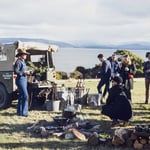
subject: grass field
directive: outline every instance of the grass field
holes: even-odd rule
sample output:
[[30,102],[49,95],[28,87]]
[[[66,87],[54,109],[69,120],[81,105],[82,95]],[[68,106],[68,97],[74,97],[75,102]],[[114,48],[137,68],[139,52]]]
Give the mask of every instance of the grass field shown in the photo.
[[[42,138],[38,135],[34,133],[34,134],[28,131],[27,132],[27,127],[31,126],[34,123],[40,120],[44,119],[48,121],[52,121],[52,117],[56,116],[57,115],[61,115],[61,112],[55,113],[57,112],[51,112],[50,116],[47,110],[46,112],[46,109],[42,110],[31,110],[29,113],[29,117],[24,117],[16,116],[16,105],[17,101],[14,101],[10,108],[3,110],[0,111],[0,149],[7,149],[28,150],[33,149],[38,150],[53,149],[57,150],[62,149],[81,149],[90,150],[95,149],[104,150],[119,150],[123,149],[126,150],[130,150],[129,148],[121,147],[95,146],[97,147],[89,146],[86,142],[82,142],[78,140],[67,140],[56,138],[51,137],[47,138]],[[132,128],[137,124],[150,124],[150,105],[145,105],[144,103],[143,105],[145,96],[144,92],[144,80],[142,79],[135,79],[134,86],[134,88],[132,92],[133,104],[132,103],[133,111],[133,117],[130,122],[130,124],[128,128]],[[82,109],[82,113],[80,113],[76,116],[81,118],[81,119],[98,121],[97,122],[102,125],[101,126],[103,131],[107,133],[112,133],[113,129],[110,128],[111,121],[108,117],[100,115],[100,109],[99,107],[93,108],[89,107],[85,107]],[[99,80],[86,80],[85,82],[85,86],[89,88],[90,88],[89,94],[96,93],[97,93],[96,88],[98,81]],[[67,86],[75,86],[77,81],[75,80],[70,80],[66,81],[58,81],[58,85],[63,83]]]

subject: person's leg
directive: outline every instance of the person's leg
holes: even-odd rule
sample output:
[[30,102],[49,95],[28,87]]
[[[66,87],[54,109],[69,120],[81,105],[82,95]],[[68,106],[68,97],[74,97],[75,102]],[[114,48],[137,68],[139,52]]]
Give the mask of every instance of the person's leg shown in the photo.
[[145,78],[145,96],[146,100],[145,98],[145,104],[148,104],[149,94],[149,88],[150,80]]
[[99,93],[98,98],[98,106],[102,105],[101,104],[102,94],[102,86],[106,83],[102,80],[101,79],[97,87],[98,93]]
[[21,85],[21,89],[22,93],[21,91],[22,97],[22,115],[24,116],[28,116],[28,97],[27,84],[26,80],[24,80],[26,81],[22,80]]
[[125,82],[124,86],[124,90],[129,101],[130,100],[131,102],[131,84],[132,80],[130,80],[126,79]]
[[18,88],[19,94],[18,98],[17,111],[17,115],[20,115],[18,116],[22,115],[22,99],[23,101],[22,96],[22,90],[19,79],[17,82],[16,80],[16,84]]
[[128,98],[132,103],[131,93],[131,89],[128,89]]
[[100,80],[97,86],[97,90],[99,94],[102,94],[102,87],[104,84],[103,80]]
[[103,97],[105,97],[107,92],[109,91],[110,85],[110,81],[109,80],[105,82],[105,86],[103,94]]
[[17,110],[17,115],[22,115],[22,98],[20,90],[19,93],[18,99]]

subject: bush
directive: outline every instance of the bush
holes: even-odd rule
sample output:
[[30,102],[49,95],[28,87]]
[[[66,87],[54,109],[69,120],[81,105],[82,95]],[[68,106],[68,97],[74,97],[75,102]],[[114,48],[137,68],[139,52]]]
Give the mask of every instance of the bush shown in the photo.
[[144,74],[142,69],[137,69],[135,77],[144,77]]
[[68,76],[66,72],[57,72],[56,77],[58,80],[61,79],[68,79]]
[[75,70],[75,71],[70,74],[70,77],[73,78],[78,79],[83,78],[83,74],[80,72]]
[[[79,78],[85,78],[83,79],[92,78],[98,78],[98,75],[97,77],[99,70],[100,72],[101,65],[95,65],[95,67],[91,68],[89,68],[87,69],[82,66],[77,66],[74,72],[72,73],[71,73],[70,77],[78,79]],[[135,77],[144,77],[143,72],[144,60],[136,55],[132,53],[128,50],[116,50],[116,55],[120,56],[118,57],[118,61],[121,61],[122,60],[122,56],[125,54],[128,54],[131,58],[132,61],[135,65],[137,70],[136,73]]]

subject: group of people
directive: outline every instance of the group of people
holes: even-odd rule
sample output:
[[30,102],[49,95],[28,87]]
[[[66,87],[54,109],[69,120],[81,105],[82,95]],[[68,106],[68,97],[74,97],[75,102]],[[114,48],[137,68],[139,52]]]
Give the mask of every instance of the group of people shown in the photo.
[[[114,54],[108,59],[105,58],[103,54],[100,54],[97,56],[101,63],[101,68],[99,76],[100,78],[97,88],[99,95],[98,101],[98,105],[101,105],[106,94],[108,91],[108,97],[107,97],[105,105],[102,106],[102,114],[109,116],[113,121],[112,122],[112,126],[119,124],[119,120],[123,120],[124,121],[124,125],[127,125],[129,120],[132,116],[132,112],[131,101],[132,103],[131,89],[133,89],[133,79],[136,72],[136,68],[135,64],[131,61],[130,56],[127,54],[123,55],[122,60],[120,63],[115,59],[116,55]],[[149,60],[144,63],[143,71],[145,75],[145,98],[146,96],[145,104],[148,104],[149,95],[150,75],[150,52],[146,53],[146,55],[147,59]],[[102,88],[105,84],[104,92],[102,92]],[[112,86],[110,89],[110,83],[112,80]]]
[[[116,59],[116,55],[114,53],[111,58],[107,59],[105,58],[103,54],[99,54],[98,57],[98,58],[102,64],[101,67],[101,69],[99,75],[100,79],[101,79],[97,87],[98,93],[99,93],[99,97],[98,104],[104,103],[102,102],[103,98],[105,98],[107,92],[109,91],[110,87],[110,83],[111,79],[112,79],[117,76],[120,76],[122,79],[123,80],[122,83],[124,85],[128,99],[131,100],[132,100],[131,93],[131,89],[133,89],[133,78],[136,72],[136,68],[133,62],[131,62],[130,56],[127,54],[123,56],[122,61],[120,64]],[[105,84],[104,92],[102,92],[102,88]]]
[[[106,104],[102,107],[102,114],[109,116],[113,121],[111,125],[115,125],[119,123],[118,119],[119,120],[125,120],[124,124],[126,124],[131,117],[132,116],[131,101],[132,100],[131,93],[131,89],[133,89],[133,78],[136,72],[136,68],[134,64],[135,63],[132,63],[129,55],[124,55],[122,59],[122,61],[120,64],[116,59],[116,55],[114,54],[108,59],[105,58],[103,54],[98,54],[98,58],[102,64],[101,65],[101,69],[99,74],[100,80],[98,84],[97,89],[99,94],[98,101],[98,105],[101,105],[101,103],[104,103],[103,100],[106,95],[107,92],[109,92],[106,100]],[[105,84],[104,92],[102,92],[102,88]],[[112,86],[110,89],[110,83],[112,80]]]

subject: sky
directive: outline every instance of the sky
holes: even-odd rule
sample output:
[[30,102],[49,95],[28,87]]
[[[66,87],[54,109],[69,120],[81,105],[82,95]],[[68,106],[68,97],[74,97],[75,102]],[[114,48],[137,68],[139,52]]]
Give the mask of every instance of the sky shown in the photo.
[[150,42],[150,0],[0,0],[0,38],[12,37],[35,38],[39,38],[51,40],[67,42],[72,43],[81,43],[112,44],[118,44],[134,42]]

